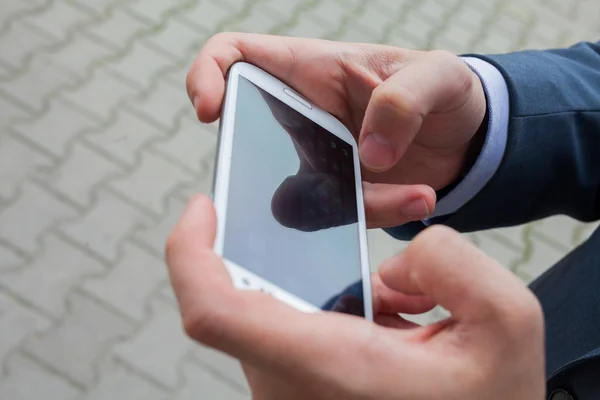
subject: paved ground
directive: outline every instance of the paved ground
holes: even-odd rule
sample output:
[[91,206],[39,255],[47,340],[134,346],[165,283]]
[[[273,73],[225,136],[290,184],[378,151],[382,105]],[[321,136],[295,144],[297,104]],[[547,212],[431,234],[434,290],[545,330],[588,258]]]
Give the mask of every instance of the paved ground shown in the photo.
[[[501,52],[528,47],[562,46],[600,34],[600,10],[594,0],[530,0],[526,6],[515,0],[177,0],[2,0],[0,7],[0,361],[0,399],[239,399],[249,397],[236,362],[192,344],[183,337],[162,261],[163,241],[191,192],[209,190],[216,137],[215,126],[201,126],[195,120],[184,90],[184,74],[196,51],[210,34],[224,30],[253,31],[354,41],[372,41],[419,48],[443,48],[458,52]],[[472,240],[527,281],[584,239],[593,228],[565,218],[557,218],[522,227],[471,235]],[[379,232],[371,232],[373,264],[404,247]]]

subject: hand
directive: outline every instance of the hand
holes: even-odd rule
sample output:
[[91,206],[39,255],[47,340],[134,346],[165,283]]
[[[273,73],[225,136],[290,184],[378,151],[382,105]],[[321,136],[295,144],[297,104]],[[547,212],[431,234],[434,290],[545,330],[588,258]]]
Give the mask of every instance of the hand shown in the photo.
[[486,108],[485,96],[480,80],[460,58],[447,52],[438,51],[426,52],[379,45],[339,43],[329,41],[250,34],[222,33],[211,38],[202,49],[188,74],[187,89],[200,121],[213,122],[219,117],[225,86],[224,76],[231,65],[238,61],[245,61],[260,67],[298,90],[311,101],[340,119],[358,139],[365,182],[365,205],[369,227],[389,227],[428,217],[435,207],[435,191],[455,182],[470,166],[481,145],[481,135],[476,135],[484,119]]
[[[374,280],[374,308],[379,326],[358,317],[330,312],[308,314],[300,312],[265,294],[234,289],[221,259],[211,251],[217,225],[215,211],[209,199],[202,196],[192,200],[167,243],[167,259],[171,280],[180,305],[185,331],[199,342],[241,359],[255,399],[445,399],[449,400],[478,399],[543,399],[545,390],[543,321],[540,307],[534,296],[518,279],[448,228],[435,227],[426,230],[413,241],[404,253],[385,262]],[[402,320],[396,313],[413,311],[419,313],[431,308],[434,304],[440,304],[452,314],[449,319],[424,327]]]

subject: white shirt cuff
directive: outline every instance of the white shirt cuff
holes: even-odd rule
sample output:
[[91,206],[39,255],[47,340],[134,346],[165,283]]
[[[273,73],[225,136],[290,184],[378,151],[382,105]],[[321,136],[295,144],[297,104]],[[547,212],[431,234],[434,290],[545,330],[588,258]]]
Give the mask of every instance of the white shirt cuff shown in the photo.
[[430,220],[437,217],[453,214],[478,194],[494,175],[502,161],[506,147],[509,117],[509,99],[507,85],[501,73],[491,64],[478,58],[468,57],[463,57],[462,58],[480,78],[487,98],[488,116],[488,128],[482,149],[474,165],[460,183],[449,193],[438,201],[434,212],[428,219],[423,221],[426,225],[430,225]]

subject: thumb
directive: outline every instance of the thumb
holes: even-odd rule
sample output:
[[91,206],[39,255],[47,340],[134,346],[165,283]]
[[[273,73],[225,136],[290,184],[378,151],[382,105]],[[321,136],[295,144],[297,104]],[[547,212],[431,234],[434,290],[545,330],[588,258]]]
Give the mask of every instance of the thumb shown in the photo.
[[370,170],[376,172],[386,171],[399,161],[421,128],[425,117],[432,113],[447,112],[462,105],[454,103],[461,101],[460,94],[465,92],[470,75],[463,73],[469,70],[457,56],[442,51],[434,51],[420,54],[411,60],[407,60],[400,70],[386,80],[374,90],[366,110],[360,135],[359,142],[361,161]]
[[213,251],[213,247],[217,226],[216,212],[211,200],[203,195],[197,195],[190,200],[183,214],[170,235],[167,241],[165,252],[166,261],[172,286],[179,303],[183,318],[185,322],[188,315],[198,311],[200,305],[215,303],[223,304],[234,290],[229,276],[222,261]]

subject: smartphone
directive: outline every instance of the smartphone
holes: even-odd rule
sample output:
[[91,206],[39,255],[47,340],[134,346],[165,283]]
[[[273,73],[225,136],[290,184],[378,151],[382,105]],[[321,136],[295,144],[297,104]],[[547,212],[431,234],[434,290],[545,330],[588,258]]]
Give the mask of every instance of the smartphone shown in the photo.
[[304,312],[336,311],[359,316],[372,320],[372,303],[365,215],[357,143],[346,127],[334,117],[310,102],[293,89],[271,75],[251,64],[241,62],[233,65],[228,72],[225,97],[220,120],[219,139],[213,183],[213,196],[218,218],[215,252],[223,258],[235,288],[262,291]]

